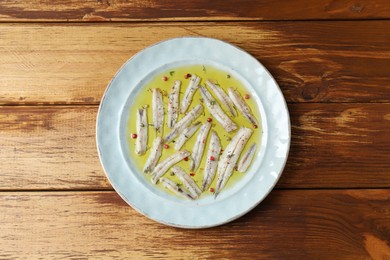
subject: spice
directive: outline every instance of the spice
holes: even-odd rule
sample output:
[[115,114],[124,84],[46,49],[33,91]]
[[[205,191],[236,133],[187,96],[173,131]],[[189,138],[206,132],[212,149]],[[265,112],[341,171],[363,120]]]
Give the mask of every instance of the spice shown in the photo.
[[195,173],[194,172],[190,172],[190,176],[195,176]]
[[185,156],[184,161],[188,161],[189,159],[190,158],[186,157]]
[[254,123],[253,128],[257,129],[259,127],[255,124]]
[[169,145],[168,144],[164,144],[164,149],[169,149]]
[[213,188],[211,188],[209,189],[211,193],[214,193],[215,189]]
[[212,118],[207,118],[207,122],[212,122]]
[[130,136],[134,139],[138,138],[137,137],[137,133],[136,135],[135,133]]
[[210,156],[210,160],[213,161],[215,161],[215,157],[214,156]]
[[187,79],[191,77],[191,74],[187,73],[188,74],[184,75],[184,78]]
[[246,99],[250,99],[250,95],[249,94],[245,94],[244,97]]
[[162,79],[163,81],[167,81],[168,79],[168,77],[167,76],[163,76]]

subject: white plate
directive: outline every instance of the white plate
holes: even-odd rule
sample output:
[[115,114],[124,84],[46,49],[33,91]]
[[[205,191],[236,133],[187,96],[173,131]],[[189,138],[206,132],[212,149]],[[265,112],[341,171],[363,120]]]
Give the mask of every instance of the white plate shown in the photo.
[[[135,55],[123,65],[110,83],[102,99],[97,118],[97,144],[100,160],[107,176],[117,193],[130,205],[139,212],[154,220],[171,226],[187,228],[204,228],[220,225],[233,220],[245,214],[261,202],[273,188],[281,175],[287,159],[290,143],[290,126],[289,115],[285,100],[276,82],[266,68],[248,53],[232,45],[216,39],[196,37],[186,37],[167,40],[147,48]],[[223,191],[216,199],[212,196],[193,201],[186,201],[172,196],[158,189],[154,189],[137,171],[135,165],[130,161],[127,147],[126,128],[129,108],[144,80],[161,71],[181,64],[210,64],[228,71],[240,79],[257,100],[262,118],[263,133],[260,151],[249,172],[233,187]]]

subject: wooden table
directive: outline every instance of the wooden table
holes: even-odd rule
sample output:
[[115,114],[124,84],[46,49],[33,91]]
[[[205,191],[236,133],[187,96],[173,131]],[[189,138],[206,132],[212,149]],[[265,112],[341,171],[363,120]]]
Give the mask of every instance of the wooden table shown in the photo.
[[[390,4],[388,0],[292,1],[248,0],[241,3],[234,1],[175,1],[171,0],[131,1],[99,0],[26,1],[9,0],[0,2],[0,119],[0,259],[70,258],[118,258],[239,259],[390,259]],[[223,226],[204,230],[186,230],[169,227],[156,223],[139,214],[118,197],[106,179],[98,159],[95,144],[95,122],[98,105],[108,83],[120,66],[135,53],[156,42],[173,37],[197,35],[219,38],[243,48],[260,60],[276,78],[288,103],[292,126],[292,144],[287,166],[275,190],[258,206],[244,217]]]

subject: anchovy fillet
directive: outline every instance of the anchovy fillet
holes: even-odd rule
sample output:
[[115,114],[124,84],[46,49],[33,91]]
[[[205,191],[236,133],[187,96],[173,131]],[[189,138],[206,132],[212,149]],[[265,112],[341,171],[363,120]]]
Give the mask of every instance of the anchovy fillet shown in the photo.
[[192,102],[193,96],[197,89],[200,82],[200,77],[197,76],[193,74],[190,79],[190,81],[183,98],[181,105],[181,113],[185,113],[189,107],[191,102]]
[[235,117],[237,116],[237,112],[236,111],[233,103],[229,97],[225,92],[219,85],[214,83],[210,80],[207,80],[206,83],[209,88],[214,92],[216,96],[227,110],[228,110],[233,117]]
[[184,150],[176,153],[170,156],[163,161],[158,164],[154,169],[152,173],[152,181],[153,183],[157,183],[159,179],[163,176],[168,169],[190,155],[189,151]]
[[163,126],[164,116],[164,106],[163,101],[162,94],[160,89],[157,88],[152,90],[152,100],[153,120],[153,124],[156,131],[160,131],[161,130]]
[[171,90],[171,92],[168,99],[168,110],[167,108],[168,114],[168,122],[167,124],[169,128],[171,128],[175,125],[178,118],[179,108],[179,95],[181,83],[181,81],[177,80],[176,80]]
[[145,164],[144,169],[143,168],[144,173],[149,173],[153,170],[156,165],[158,161],[161,156],[163,144],[163,141],[161,137],[159,136],[157,136],[152,145],[152,147],[151,152],[147,161]]
[[180,134],[175,143],[174,149],[176,150],[180,150],[187,140],[193,136],[193,135],[197,130],[200,126],[200,121],[196,122],[192,125],[184,129],[182,133]]
[[173,166],[172,168],[172,172],[177,176],[184,185],[189,192],[193,198],[198,198],[200,195],[202,191],[199,188],[195,182],[181,167],[177,166]]
[[174,182],[169,179],[162,177],[160,180],[163,186],[177,195],[183,197],[187,199],[194,199],[191,194],[190,194],[186,191],[180,188],[178,184]]
[[222,155],[218,164],[218,176],[215,195],[216,197],[222,189],[223,189],[230,177],[233,172],[234,168],[243,149],[245,145],[249,139],[253,131],[248,128],[243,127],[239,129],[239,130],[228,145]]
[[239,162],[237,168],[239,172],[246,172],[252,161],[254,157],[257,146],[254,142],[248,149],[245,153],[243,153],[242,157],[241,157]]
[[136,147],[135,151],[138,155],[142,155],[145,154],[147,146],[148,134],[148,126],[147,113],[146,108],[142,108],[144,109],[138,109],[136,119],[136,128],[137,132]]
[[177,136],[197,118],[201,114],[203,110],[203,106],[200,104],[195,107],[189,112],[179,121],[174,126],[169,134],[165,136],[164,140],[167,143],[171,142]]
[[208,150],[206,164],[204,172],[204,176],[202,184],[202,189],[203,191],[207,189],[209,187],[213,180],[215,175],[218,163],[218,159],[221,151],[221,145],[220,140],[216,132],[212,130],[211,135],[210,142]]
[[228,88],[228,93],[230,98],[241,113],[244,117],[245,118],[252,124],[258,125],[258,121],[253,114],[250,108],[245,102],[244,100],[238,92],[232,88]]
[[213,117],[221,124],[224,129],[228,132],[234,131],[237,127],[237,126],[225,113],[206,88],[202,86],[200,86],[200,91],[206,105],[206,106]]
[[196,142],[193,148],[191,157],[190,168],[191,171],[195,171],[199,166],[201,161],[206,144],[208,134],[211,128],[211,124],[209,122],[205,122],[201,127],[197,136]]

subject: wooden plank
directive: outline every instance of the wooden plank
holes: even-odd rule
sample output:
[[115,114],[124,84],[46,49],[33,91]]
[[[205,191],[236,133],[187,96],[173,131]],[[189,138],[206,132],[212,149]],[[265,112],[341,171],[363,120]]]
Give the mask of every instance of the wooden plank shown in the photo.
[[142,24],[91,24],[87,26],[78,24],[42,24],[38,25],[20,24],[0,24],[0,86],[0,104],[35,104],[39,103],[82,104],[97,104],[110,80],[123,63],[135,53],[156,42],[173,37],[186,36],[202,36],[215,37],[233,43],[251,53],[265,65],[276,78],[289,102],[390,102],[390,43],[390,21],[362,21],[358,22],[291,22],[243,23],[164,23]]
[[390,187],[390,141],[388,129],[390,128],[390,104],[319,104],[301,105],[297,104],[289,106],[292,125],[292,141],[289,159],[280,183],[280,187],[375,187]]
[[95,123],[97,107],[68,107],[64,108],[52,107],[1,107],[0,112],[0,140],[1,181],[0,187],[4,189],[51,189],[55,188],[64,189],[105,188],[110,187],[100,165],[95,144]]
[[[289,104],[292,124],[292,141],[291,150],[286,168],[278,185],[279,188],[331,188],[390,187],[390,141],[388,133],[390,117],[390,104]],[[6,190],[23,189],[105,189],[110,188],[98,159],[95,143],[95,122],[97,107],[49,107],[30,107],[8,106],[0,108],[0,183],[0,189]]]
[[229,224],[215,228],[199,230],[187,230],[169,227],[153,222],[132,209],[114,192],[54,192],[0,193],[0,209],[2,213],[0,240],[0,257],[5,259],[18,258],[61,258],[71,259],[90,258],[124,258],[139,259],[143,258],[196,259],[243,259],[388,259],[390,255],[390,190],[336,190],[322,191],[273,191],[266,200],[248,214]]
[[390,18],[390,6],[386,0],[378,0],[374,1],[364,0],[357,1],[345,0],[338,1],[324,0],[317,1],[299,0],[292,2],[285,0],[280,1],[262,0],[249,0],[242,3],[233,0],[217,1],[196,0],[178,3],[172,0],[128,1],[95,0],[79,1],[74,0],[50,1],[39,0],[35,1],[29,0],[25,1],[9,0],[0,2],[0,21],[138,21],[150,20],[154,21],[167,20],[171,21],[184,20],[294,20],[321,19],[377,19]]

